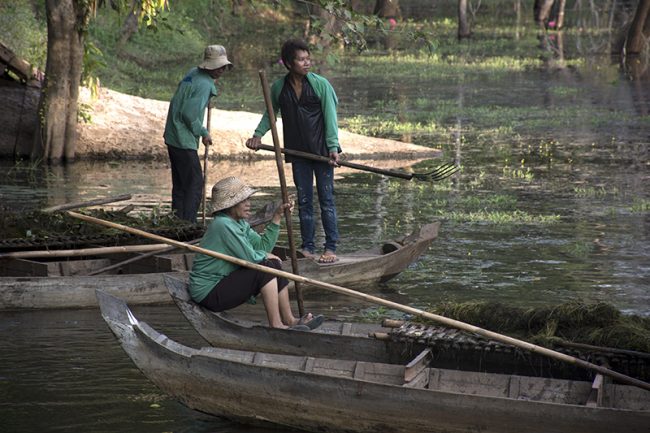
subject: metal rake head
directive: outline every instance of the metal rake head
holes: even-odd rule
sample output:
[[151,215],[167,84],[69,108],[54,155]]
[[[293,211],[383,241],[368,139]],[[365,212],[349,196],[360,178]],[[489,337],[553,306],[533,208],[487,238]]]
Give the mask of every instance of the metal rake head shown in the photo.
[[460,167],[455,165],[454,163],[446,163],[436,168],[432,171],[427,173],[414,173],[413,178],[423,181],[439,181],[444,179],[454,174],[460,170]]

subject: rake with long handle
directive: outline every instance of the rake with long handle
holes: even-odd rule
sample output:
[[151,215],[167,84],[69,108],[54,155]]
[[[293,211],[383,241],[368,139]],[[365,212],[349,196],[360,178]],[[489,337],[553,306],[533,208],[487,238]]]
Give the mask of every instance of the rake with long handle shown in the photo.
[[[456,173],[461,168],[451,163],[446,163],[427,173],[410,173],[398,171],[383,169],[345,161],[339,161],[338,165],[383,175],[401,178],[408,180],[415,179],[423,181],[440,181]],[[327,157],[313,154],[284,148],[280,152],[290,155],[306,159],[323,162],[328,162],[331,160]],[[270,151],[275,151],[274,146],[260,145],[259,149]]]

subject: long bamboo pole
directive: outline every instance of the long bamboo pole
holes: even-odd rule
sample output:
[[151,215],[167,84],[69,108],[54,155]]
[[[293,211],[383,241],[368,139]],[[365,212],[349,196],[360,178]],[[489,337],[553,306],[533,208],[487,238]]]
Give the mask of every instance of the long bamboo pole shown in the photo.
[[[206,200],[208,184],[208,167],[209,145],[204,145],[205,149],[204,153],[203,168],[203,173],[204,179],[202,195],[202,224],[205,228],[206,224],[206,217],[207,211]],[[211,114],[210,99],[209,97],[207,108],[207,126],[208,134],[210,134],[211,124]]]
[[435,321],[444,325],[476,334],[564,362],[592,370],[620,381],[650,391],[650,383],[645,382],[592,363],[521,340],[477,327],[473,325],[408,306],[328,283],[253,263],[210,250],[160,236],[137,229],[69,211],[68,215],[88,222],[116,229],[180,247],[249,268],[259,270],[279,277],[283,277],[294,281],[313,285],[330,291],[373,303]]
[[0,253],[0,259],[5,259],[10,258],[17,259],[40,258],[75,257],[97,255],[106,255],[123,253],[146,252],[154,251],[159,252],[167,248],[167,243],[162,244],[138,245],[107,247],[90,248],[66,250],[48,250],[26,251],[21,251],[6,253]]
[[71,203],[49,207],[41,210],[41,212],[48,213],[58,211],[76,209],[84,207],[99,205],[121,201],[129,200],[132,198],[131,194],[124,194],[116,196],[100,199],[95,199],[87,201]]
[[[271,127],[276,162],[281,188],[283,202],[288,204],[289,200],[287,189],[286,180],[282,158],[282,153],[277,130],[276,119],[272,104],[269,86],[264,69],[260,70],[259,73],[265,101]],[[299,271],[297,255],[295,246],[291,221],[291,214],[289,209],[285,209],[285,216],[292,268],[294,274],[299,275]],[[302,291],[299,281],[294,283],[296,296],[300,317],[305,315]]]

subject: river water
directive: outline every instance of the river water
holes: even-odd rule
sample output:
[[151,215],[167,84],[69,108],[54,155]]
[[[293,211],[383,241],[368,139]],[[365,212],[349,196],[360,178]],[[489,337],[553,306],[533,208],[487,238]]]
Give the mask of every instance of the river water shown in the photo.
[[[340,252],[351,251],[408,232],[429,221],[442,220],[440,236],[418,262],[389,283],[368,291],[418,308],[444,301],[492,300],[520,306],[549,305],[572,300],[609,302],[627,313],[650,316],[650,225],[648,176],[648,82],[630,80],[615,67],[596,58],[594,65],[571,68],[542,67],[494,75],[489,71],[441,77],[418,73],[413,76],[363,77],[343,68],[330,74],[341,99],[341,117],[344,124],[360,113],[396,118],[410,116],[448,126],[443,129],[404,131],[388,134],[444,149],[442,160],[462,163],[464,171],[450,180],[438,183],[398,180],[362,173],[348,173],[338,177],[336,194],[342,238]],[[246,432],[266,430],[239,426],[188,410],[164,395],[143,377],[120,348],[96,310],[0,313],[0,427],[7,432]],[[161,162],[78,162],[68,167],[57,167],[35,174],[34,169],[4,164],[0,188],[2,207],[27,210],[49,205],[131,192],[142,207],[169,206],[169,167]],[[279,194],[272,167],[268,162],[214,162],[211,176],[239,175],[264,191],[255,203]],[[202,342],[173,307],[139,307],[135,313],[169,335],[193,346]],[[314,304],[314,308],[335,314],[361,315],[373,312],[373,307],[331,297]],[[451,104],[457,108],[432,120],[428,113],[440,113],[439,104]],[[409,169],[425,171],[436,163],[425,162]],[[587,74],[598,63],[604,72]],[[520,120],[511,110],[521,110]]]

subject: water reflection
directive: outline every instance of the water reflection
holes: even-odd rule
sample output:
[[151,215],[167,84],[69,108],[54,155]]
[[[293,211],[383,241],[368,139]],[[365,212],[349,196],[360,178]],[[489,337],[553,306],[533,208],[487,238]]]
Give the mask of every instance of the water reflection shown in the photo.
[[[573,299],[610,302],[627,313],[650,316],[650,216],[648,212],[648,84],[645,66],[630,64],[627,77],[607,58],[587,58],[581,68],[555,63],[542,68],[494,76],[491,71],[475,71],[432,77],[420,71],[388,81],[385,77],[348,77],[343,71],[331,79],[340,96],[342,119],[364,112],[402,120],[411,115],[419,123],[441,127],[425,133],[405,132],[403,138],[423,144],[444,146],[445,159],[463,163],[464,172],[441,184],[416,183],[338,169],[336,201],[339,209],[342,252],[352,251],[408,232],[434,219],[443,219],[440,236],[418,262],[394,280],[372,289],[374,293],[418,308],[443,301],[488,300],[529,307],[555,304]],[[95,310],[27,313],[0,313],[0,422],[6,431],[163,432],[267,432],[222,422],[187,409],[164,396],[139,373],[120,348]],[[81,162],[61,167],[15,169],[5,161],[0,168],[0,205],[10,210],[29,210],[61,203],[129,193],[141,208],[168,207],[171,182],[166,162]],[[210,183],[225,175],[236,175],[259,187],[268,195],[279,196],[274,160],[260,161],[214,161],[210,166]],[[191,345],[202,344],[173,307],[139,309],[137,313],[167,334]],[[373,306],[351,306],[348,300],[329,295],[322,298],[323,310],[337,301],[340,308],[326,311],[352,317]],[[579,46],[593,43],[579,34],[574,40],[556,39],[562,62],[572,56]],[[517,212],[534,217],[559,216],[555,222],[501,222],[499,218]],[[415,161],[372,161],[372,165],[388,168],[406,167]],[[473,129],[487,132],[468,138],[465,134]],[[429,162],[411,168],[424,171]],[[254,204],[259,204],[267,198],[260,194]]]

